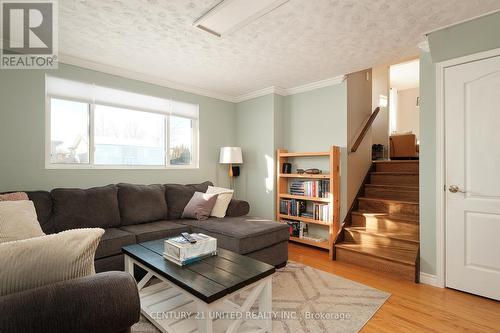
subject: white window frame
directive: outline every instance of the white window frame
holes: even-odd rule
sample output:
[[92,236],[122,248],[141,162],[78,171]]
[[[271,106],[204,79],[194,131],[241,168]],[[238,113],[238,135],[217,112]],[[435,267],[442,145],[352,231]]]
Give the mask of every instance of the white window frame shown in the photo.
[[[170,116],[184,117],[182,115],[172,114],[169,109],[164,112],[145,110],[125,106],[117,104],[113,105],[109,103],[92,103],[86,100],[53,94],[46,94],[45,107],[45,169],[101,169],[112,170],[137,169],[142,170],[184,169],[199,169],[199,118],[183,117],[192,120],[192,141],[191,164],[187,165],[174,165],[170,164]],[[94,118],[96,105],[102,105],[121,108],[136,111],[148,113],[160,114],[165,116],[165,158],[164,165],[150,166],[152,165],[103,165],[94,163],[95,151]],[[52,98],[82,103],[89,104],[89,163],[74,164],[68,163],[51,163],[51,100]]]

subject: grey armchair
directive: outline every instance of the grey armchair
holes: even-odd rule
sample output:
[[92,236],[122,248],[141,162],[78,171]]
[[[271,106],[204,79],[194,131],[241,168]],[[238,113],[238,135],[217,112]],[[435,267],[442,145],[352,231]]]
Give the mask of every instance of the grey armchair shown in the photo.
[[0,333],[69,333],[115,333],[130,332],[130,326],[139,321],[140,311],[140,303],[136,283],[133,277],[127,273],[121,272],[107,272],[62,282],[0,297]]

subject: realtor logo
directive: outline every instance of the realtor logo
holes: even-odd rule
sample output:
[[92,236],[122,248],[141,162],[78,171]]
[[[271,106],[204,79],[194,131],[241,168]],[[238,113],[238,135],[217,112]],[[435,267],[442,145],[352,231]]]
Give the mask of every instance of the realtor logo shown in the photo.
[[0,0],[1,35],[2,39],[0,68],[5,69],[44,69],[57,68],[57,4],[56,0],[33,1],[27,0]]

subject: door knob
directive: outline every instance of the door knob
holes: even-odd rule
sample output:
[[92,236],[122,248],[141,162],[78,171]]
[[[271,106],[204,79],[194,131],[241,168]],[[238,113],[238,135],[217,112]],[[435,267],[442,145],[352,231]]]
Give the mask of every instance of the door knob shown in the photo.
[[453,193],[457,193],[457,192],[461,193],[465,193],[465,191],[461,190],[460,189],[457,185],[453,185],[449,186],[449,192]]

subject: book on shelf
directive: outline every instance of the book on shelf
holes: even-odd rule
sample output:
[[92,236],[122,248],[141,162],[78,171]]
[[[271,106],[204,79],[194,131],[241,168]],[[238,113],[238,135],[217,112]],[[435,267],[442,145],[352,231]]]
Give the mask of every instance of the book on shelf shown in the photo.
[[282,222],[288,223],[290,236],[300,238],[304,237],[303,236],[308,234],[308,227],[306,223],[300,222],[298,221],[282,220]]
[[306,203],[304,200],[286,199],[282,199],[280,202],[280,213],[285,215],[294,216],[298,216],[306,210]]
[[311,197],[328,198],[330,197],[330,180],[295,180],[290,182],[289,183],[289,193],[293,195],[307,196]]
[[282,199],[280,202],[280,214],[292,216],[302,217],[325,222],[329,222],[330,210],[330,205],[325,203],[309,203],[303,200],[287,199]]
[[313,219],[316,220],[327,222],[329,221],[330,205],[327,204],[313,203],[313,209],[312,216],[313,214]]

